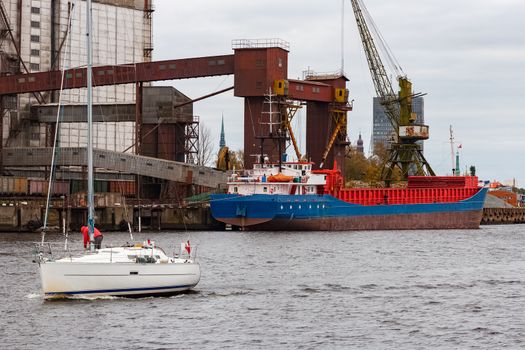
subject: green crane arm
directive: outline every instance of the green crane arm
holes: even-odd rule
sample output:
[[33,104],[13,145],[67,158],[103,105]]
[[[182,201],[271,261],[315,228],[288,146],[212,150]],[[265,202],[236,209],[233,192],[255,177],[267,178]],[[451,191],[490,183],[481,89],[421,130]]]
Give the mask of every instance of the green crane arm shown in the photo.
[[352,5],[358,28],[371,74],[376,93],[380,100],[380,102],[385,108],[386,113],[396,133],[399,133],[399,111],[397,103],[398,99],[394,91],[390,80],[381,59],[367,24],[365,20],[358,0],[351,0]]

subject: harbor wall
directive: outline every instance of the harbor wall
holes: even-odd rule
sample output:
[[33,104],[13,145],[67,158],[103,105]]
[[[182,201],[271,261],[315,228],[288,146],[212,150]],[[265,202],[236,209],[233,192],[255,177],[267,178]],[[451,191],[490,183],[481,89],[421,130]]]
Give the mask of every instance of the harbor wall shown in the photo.
[[[139,221],[141,230],[154,231],[177,230],[223,230],[225,225],[213,219],[208,204],[188,207],[180,207],[173,205],[147,204],[149,205],[130,205],[126,206],[112,205],[95,208],[96,227],[104,231],[128,231],[128,220],[135,232],[139,230]],[[44,225],[45,207],[42,200],[13,200],[0,203],[0,232],[35,232]],[[69,231],[78,231],[87,221],[87,210],[86,206],[68,205],[58,200],[48,211],[48,230],[61,232],[66,226]]]
[[481,223],[482,225],[499,224],[516,224],[525,223],[525,208],[483,208],[483,215]]

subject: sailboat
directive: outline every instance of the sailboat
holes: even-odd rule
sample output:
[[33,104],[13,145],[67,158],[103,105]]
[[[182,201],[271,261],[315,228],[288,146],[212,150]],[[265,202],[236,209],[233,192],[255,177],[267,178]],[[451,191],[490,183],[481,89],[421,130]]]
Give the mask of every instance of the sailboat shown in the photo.
[[94,180],[92,132],[93,128],[92,113],[92,50],[91,37],[92,15],[92,0],[86,1],[87,11],[87,116],[88,128],[87,132],[88,190],[87,196],[88,212],[88,226],[90,241],[89,250],[77,256],[70,255],[63,258],[55,258],[51,253],[50,244],[44,244],[45,230],[45,223],[42,239],[36,251],[35,261],[39,265],[42,287],[45,298],[80,296],[149,296],[173,294],[193,288],[200,281],[200,266],[196,259],[196,249],[191,249],[189,241],[182,244],[180,254],[172,257],[168,256],[162,248],[149,241],[143,243],[127,244],[125,246],[94,249]]

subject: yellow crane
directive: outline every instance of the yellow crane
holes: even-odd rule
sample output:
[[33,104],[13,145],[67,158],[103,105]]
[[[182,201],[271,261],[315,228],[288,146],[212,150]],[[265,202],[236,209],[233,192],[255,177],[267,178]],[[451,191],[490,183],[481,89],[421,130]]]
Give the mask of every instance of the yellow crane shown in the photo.
[[387,58],[392,62],[394,67],[399,67],[392,55],[388,52],[388,46],[383,40],[364,5],[361,0],[351,0],[353,10],[376,93],[380,103],[384,106],[386,114],[395,132],[395,139],[391,145],[389,156],[383,167],[382,178],[388,187],[392,181],[393,170],[397,167],[405,180],[411,171],[416,175],[436,175],[423,155],[420,145],[416,141],[425,140],[429,138],[428,126],[416,123],[416,115],[412,110],[412,99],[424,94],[413,94],[412,89],[412,84],[402,71],[398,74],[399,93],[395,94],[393,89],[392,84],[381,59],[363,12],[367,15],[372,27],[376,32],[376,37],[381,43],[386,52]]

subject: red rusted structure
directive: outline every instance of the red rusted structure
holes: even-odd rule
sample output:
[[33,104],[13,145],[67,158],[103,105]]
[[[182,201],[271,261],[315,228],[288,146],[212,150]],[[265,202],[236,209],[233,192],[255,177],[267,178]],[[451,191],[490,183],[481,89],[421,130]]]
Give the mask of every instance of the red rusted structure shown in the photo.
[[[307,122],[306,155],[319,166],[332,134],[338,125],[340,131],[334,138],[332,149],[326,158],[325,168],[331,168],[336,158],[341,165],[346,145],[346,113],[349,109],[347,102],[346,78],[342,76],[322,77],[310,77],[305,80],[288,79],[288,43],[274,39],[267,41],[252,41],[242,40],[233,42],[234,54],[139,63],[113,66],[93,67],[93,81],[96,86],[135,83],[137,101],[136,112],[138,152],[159,157],[163,152],[159,147],[158,140],[140,140],[151,128],[142,125],[141,107],[142,101],[142,86],[144,82],[193,78],[234,74],[234,96],[244,97],[244,141],[245,167],[250,168],[255,159],[252,155],[260,154],[260,142],[257,138],[268,133],[268,125],[260,124],[265,96],[273,88],[277,81],[283,82],[287,87],[278,93],[280,101],[291,100],[305,101],[307,105]],[[61,85],[62,71],[49,71],[0,77],[0,96],[24,93],[59,90]],[[86,87],[86,71],[83,67],[65,71],[63,89]],[[265,147],[265,153],[270,155],[273,162],[279,158],[279,141],[284,152],[284,140],[272,139]],[[161,134],[180,138],[182,131],[173,130],[174,126],[159,127],[157,139]],[[344,122],[334,117],[334,113],[344,113]],[[173,144],[182,143],[182,140],[173,140]]]

